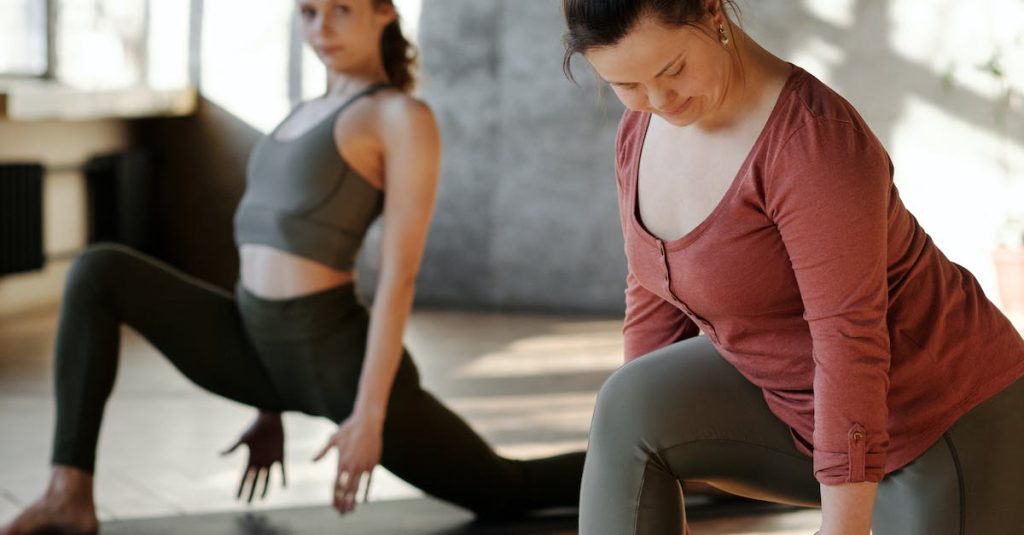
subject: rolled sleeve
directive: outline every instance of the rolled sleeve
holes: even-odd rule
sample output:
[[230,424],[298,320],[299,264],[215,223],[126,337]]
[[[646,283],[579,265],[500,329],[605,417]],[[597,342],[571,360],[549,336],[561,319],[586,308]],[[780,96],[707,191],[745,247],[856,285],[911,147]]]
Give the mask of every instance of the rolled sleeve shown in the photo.
[[890,348],[886,316],[888,304],[887,261],[887,235],[889,200],[892,194],[892,169],[887,154],[875,137],[852,123],[834,119],[816,118],[791,135],[779,154],[786,159],[787,172],[766,182],[766,205],[786,248],[797,281],[812,341],[815,370],[813,379],[814,411],[813,451],[815,477],[825,485],[879,480],[883,478],[889,439],[887,431]]

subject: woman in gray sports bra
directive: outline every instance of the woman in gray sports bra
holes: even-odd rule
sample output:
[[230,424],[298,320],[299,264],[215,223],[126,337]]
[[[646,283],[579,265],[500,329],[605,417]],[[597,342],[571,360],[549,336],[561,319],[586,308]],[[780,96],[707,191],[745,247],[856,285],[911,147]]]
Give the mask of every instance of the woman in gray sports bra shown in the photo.
[[[247,189],[236,213],[235,229],[241,260],[241,277],[233,295],[188,276],[156,260],[118,245],[93,245],[77,257],[67,279],[56,343],[55,365],[57,420],[52,453],[53,472],[47,493],[2,531],[4,535],[45,532],[90,533],[98,529],[92,495],[95,450],[104,406],[112,388],[118,361],[120,324],[129,325],[147,339],[187,377],[204,389],[259,409],[260,414],[235,445],[247,444],[250,456],[238,493],[252,499],[260,483],[265,496],[273,464],[283,463],[282,410],[328,417],[340,425],[319,455],[338,449],[338,466],[332,504],[342,513],[353,509],[360,481],[377,463],[430,494],[489,517],[515,516],[540,508],[577,505],[584,453],[526,461],[501,458],[462,420],[421,387],[417,370],[401,342],[434,201],[439,159],[438,135],[430,109],[406,94],[412,83],[409,51],[390,0],[298,0],[306,39],[329,69],[328,94],[299,108],[253,150],[247,167]],[[357,298],[352,283],[353,263],[369,224],[382,213],[381,276],[371,314]]]

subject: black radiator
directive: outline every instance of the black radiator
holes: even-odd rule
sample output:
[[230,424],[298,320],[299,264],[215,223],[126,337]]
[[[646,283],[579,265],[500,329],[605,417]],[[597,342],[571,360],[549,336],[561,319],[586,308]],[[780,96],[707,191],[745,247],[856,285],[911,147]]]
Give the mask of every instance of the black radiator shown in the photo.
[[88,200],[88,241],[92,243],[103,241],[119,242],[141,251],[151,252],[153,244],[154,194],[152,187],[152,165],[150,153],[142,149],[130,149],[123,152],[97,156],[90,159],[83,168],[87,184]]
[[44,169],[40,164],[30,164],[7,163],[0,165],[0,275],[41,269],[44,264],[43,233],[43,208],[42,185]]

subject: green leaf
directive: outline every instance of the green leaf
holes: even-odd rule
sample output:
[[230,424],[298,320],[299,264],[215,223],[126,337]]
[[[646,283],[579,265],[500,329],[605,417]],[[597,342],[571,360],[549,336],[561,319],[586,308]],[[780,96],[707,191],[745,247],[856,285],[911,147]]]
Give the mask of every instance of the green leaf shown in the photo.
[[986,63],[978,65],[977,68],[982,71],[987,73],[1000,80],[1005,77],[1005,73],[1000,65],[1001,53],[1000,51],[996,51]]

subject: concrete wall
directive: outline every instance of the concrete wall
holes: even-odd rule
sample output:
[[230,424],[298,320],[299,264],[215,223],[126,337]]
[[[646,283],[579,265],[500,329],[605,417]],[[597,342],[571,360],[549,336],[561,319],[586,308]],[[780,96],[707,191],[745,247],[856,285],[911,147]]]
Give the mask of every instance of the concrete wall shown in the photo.
[[[424,3],[419,26],[423,76],[421,95],[436,111],[444,139],[441,190],[418,287],[418,304],[490,308],[603,311],[621,310],[624,269],[621,233],[618,226],[611,147],[621,107],[610,92],[600,92],[580,67],[582,86],[571,85],[562,75],[560,38],[563,28],[558,1],[430,0]],[[365,258],[364,284],[372,284],[373,257]]]

